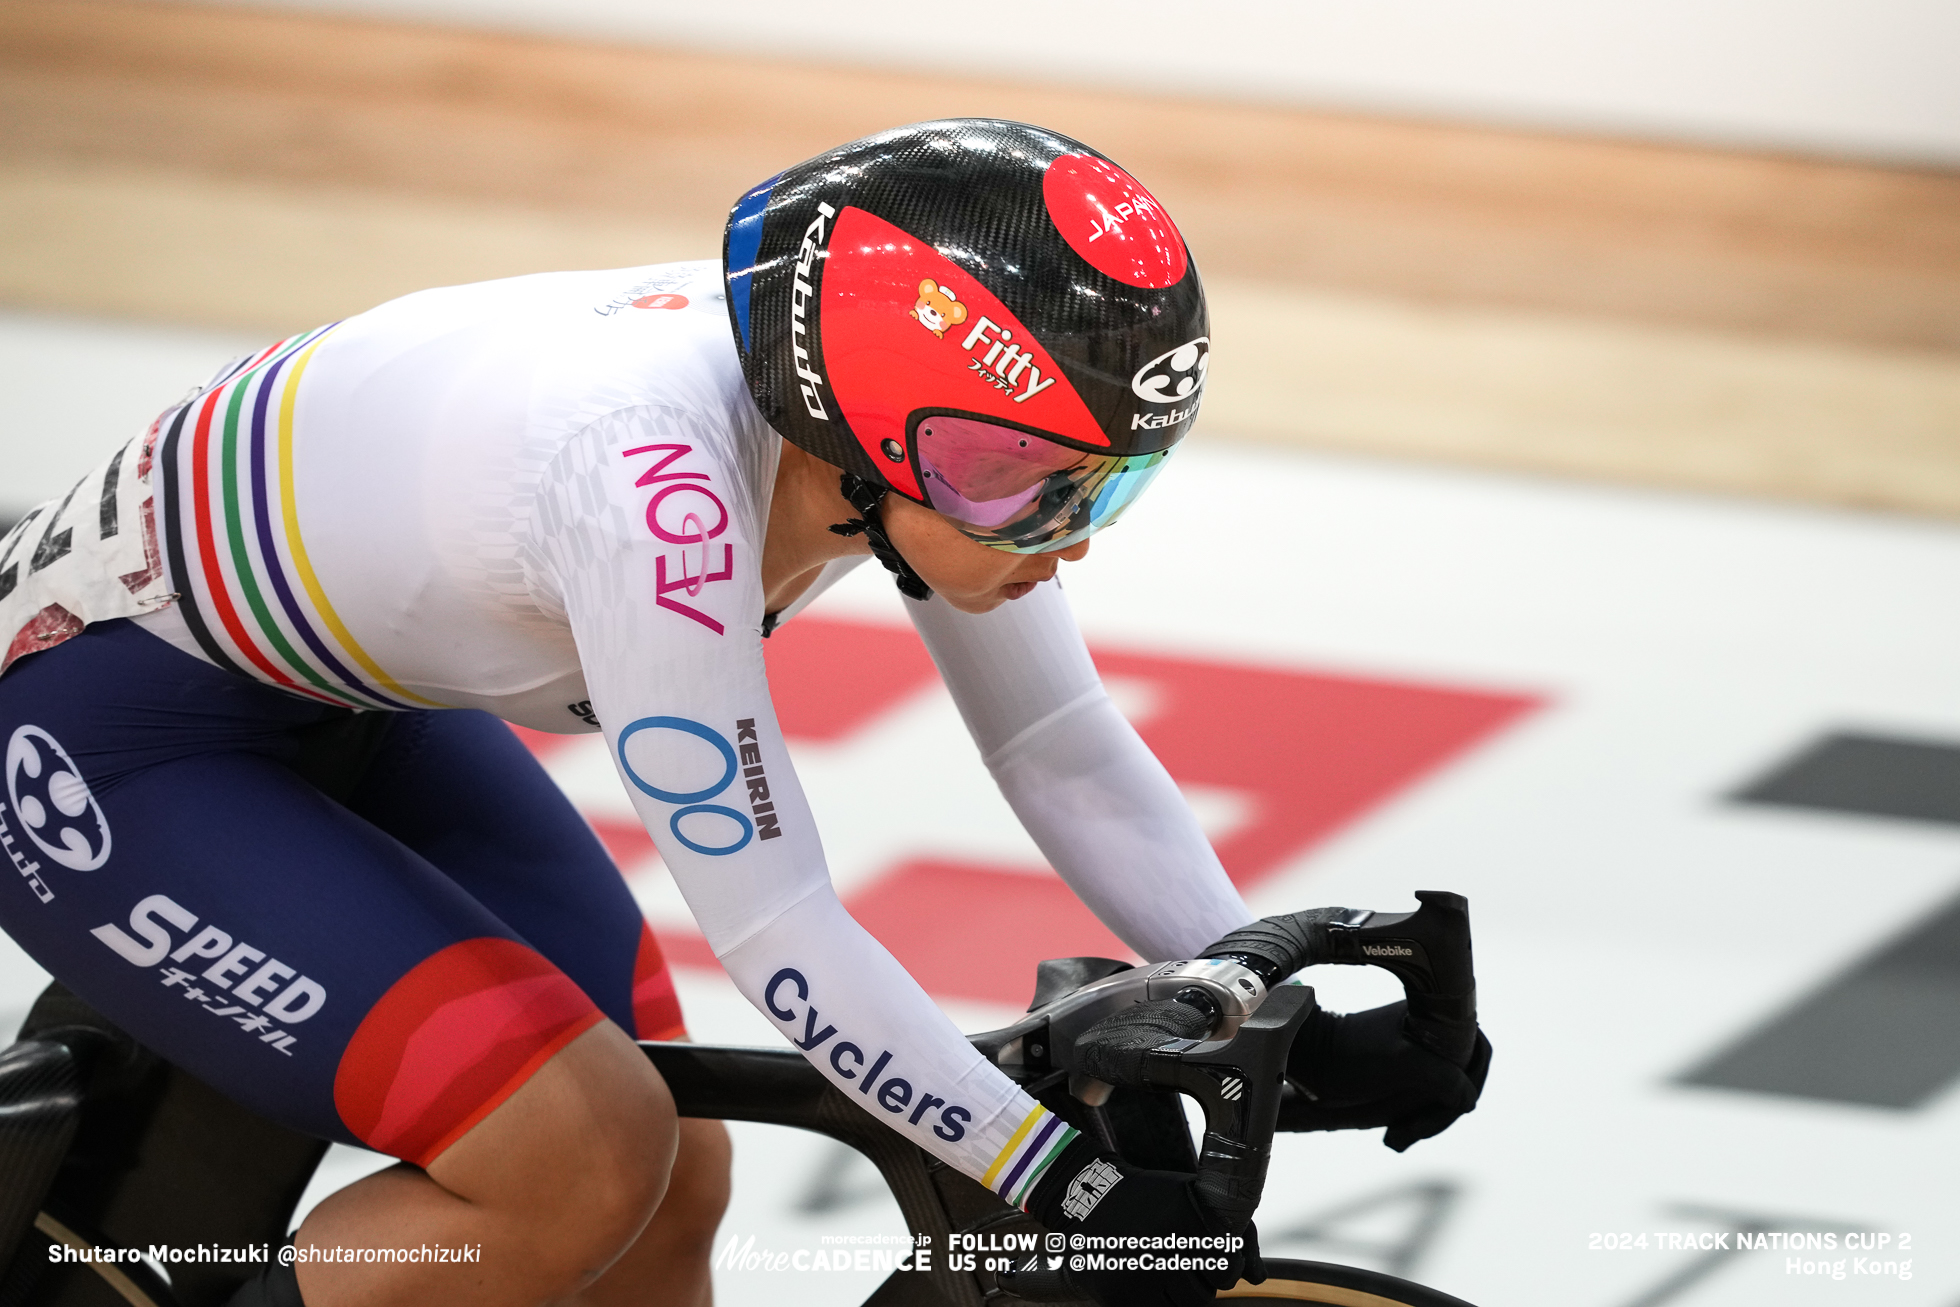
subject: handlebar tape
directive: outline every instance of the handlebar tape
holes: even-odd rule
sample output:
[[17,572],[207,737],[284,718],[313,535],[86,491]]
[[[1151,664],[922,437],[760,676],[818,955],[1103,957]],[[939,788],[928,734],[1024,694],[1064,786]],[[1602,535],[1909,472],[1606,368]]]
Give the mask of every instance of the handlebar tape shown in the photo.
[[1325,907],[1263,918],[1226,935],[1204,952],[1207,958],[1239,957],[1247,960],[1253,970],[1259,972],[1269,987],[1309,965],[1334,960],[1328,934],[1331,923],[1351,915],[1347,908]]
[[1326,963],[1379,966],[1402,980],[1408,1000],[1407,1032],[1414,1041],[1463,1068],[1474,1053],[1477,1030],[1475,982],[1467,901],[1462,895],[1438,891],[1416,891],[1420,909],[1408,914],[1371,914],[1358,925],[1346,924],[1358,915],[1337,906],[1266,918],[1231,933],[1207,950],[1205,957],[1240,957],[1255,970],[1275,969],[1266,979],[1269,987],[1305,966]]

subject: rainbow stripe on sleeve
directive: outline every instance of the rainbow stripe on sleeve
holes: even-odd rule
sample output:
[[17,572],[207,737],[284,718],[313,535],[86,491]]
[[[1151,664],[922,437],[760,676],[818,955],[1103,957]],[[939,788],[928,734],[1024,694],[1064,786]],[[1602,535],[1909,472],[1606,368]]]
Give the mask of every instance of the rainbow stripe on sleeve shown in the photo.
[[1038,1103],[1024,1119],[982,1177],[982,1183],[1015,1206],[1023,1206],[1038,1180],[1061,1152],[1080,1133]]
[[301,378],[332,325],[279,342],[248,360],[169,416],[161,457],[165,545],[182,615],[201,648],[219,665],[321,701],[360,710],[442,706],[404,689],[379,666],[347,629],[318,581],[299,529],[293,470],[294,411]]

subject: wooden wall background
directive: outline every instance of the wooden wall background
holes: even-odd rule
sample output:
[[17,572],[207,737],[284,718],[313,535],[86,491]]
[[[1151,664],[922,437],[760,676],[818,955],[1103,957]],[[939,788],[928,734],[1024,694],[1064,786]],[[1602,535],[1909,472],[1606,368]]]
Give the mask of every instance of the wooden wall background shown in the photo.
[[717,254],[726,207],[746,186],[830,145],[894,123],[973,113],[1033,120],[1088,140],[1144,179],[1177,216],[1207,277],[1215,305],[1214,376],[1200,439],[1255,439],[1723,492],[1960,516],[1960,174],[970,81],[138,0],[0,0],[0,303],[84,315],[289,332],[424,286],[558,267],[626,265]]

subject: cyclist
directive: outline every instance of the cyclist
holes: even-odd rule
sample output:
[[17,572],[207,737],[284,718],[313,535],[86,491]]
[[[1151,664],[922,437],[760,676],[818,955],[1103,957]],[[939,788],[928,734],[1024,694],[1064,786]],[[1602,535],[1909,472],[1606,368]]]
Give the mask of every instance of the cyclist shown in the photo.
[[[1135,1171],[1101,1154],[987,1063],[838,901],[769,702],[759,641],[868,556],[891,570],[993,776],[1050,861],[1097,915],[1145,959],[1189,956],[1251,920],[1175,786],[1105,696],[1055,579],[1159,472],[1199,409],[1209,344],[1199,275],[1169,215],[1128,173],[1076,141],[1015,123],[962,119],[901,128],[841,147],[756,186],[733,207],[721,262],[526,277],[414,294],[235,362],[0,546],[0,730],[6,734],[8,881],[0,924],[51,972],[142,1042],[267,1118],[403,1159],[324,1202],[296,1232],[297,1248],[479,1247],[470,1264],[302,1262],[246,1286],[239,1303],[700,1302],[727,1185],[727,1140],[717,1124],[683,1120],[632,1039],[678,1037],[681,1017],[660,951],[600,845],[498,719],[552,732],[602,731],[627,791],[716,954],[743,993],[854,1102],[1014,1203],[1125,1233],[1203,1233],[1216,1225],[1187,1177]],[[1348,1126],[1389,1088],[1446,1122],[1476,1098],[1459,1068],[1425,1066],[1349,1090]],[[1203,1302],[1236,1271],[1089,1285],[1109,1302]],[[1355,1044],[1354,1067],[1390,1067],[1409,1050],[1386,1024]]]

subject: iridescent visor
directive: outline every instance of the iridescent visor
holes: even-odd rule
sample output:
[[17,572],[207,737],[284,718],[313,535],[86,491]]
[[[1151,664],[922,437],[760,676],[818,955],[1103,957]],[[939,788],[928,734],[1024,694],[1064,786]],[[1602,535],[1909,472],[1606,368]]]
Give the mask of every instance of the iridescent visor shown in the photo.
[[934,416],[920,421],[914,443],[928,504],[978,542],[1011,552],[1036,553],[1065,549],[1117,519],[1157,474],[1170,451],[1133,456],[1099,454],[1067,447],[1033,433],[969,418]]

